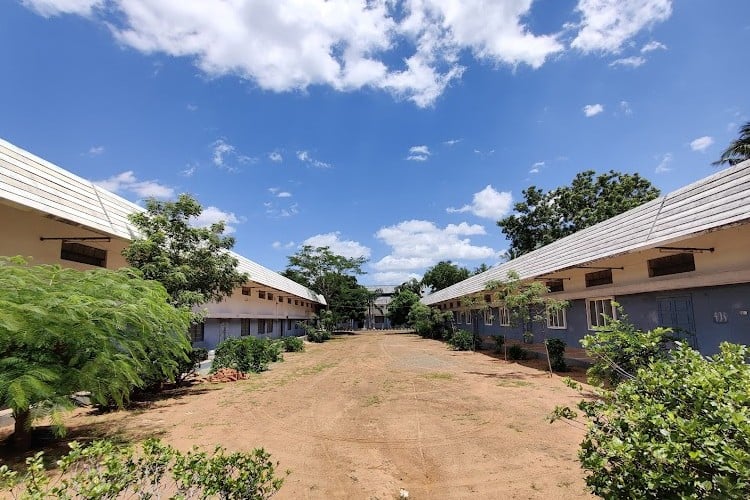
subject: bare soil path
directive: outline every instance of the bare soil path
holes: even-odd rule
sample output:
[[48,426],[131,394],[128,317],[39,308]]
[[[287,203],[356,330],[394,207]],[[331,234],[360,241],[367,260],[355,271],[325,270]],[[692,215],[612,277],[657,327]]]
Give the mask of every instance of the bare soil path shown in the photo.
[[263,446],[280,464],[280,470],[292,470],[278,496],[285,499],[397,499],[400,487],[409,491],[410,499],[509,498],[567,499],[588,497],[576,455],[583,432],[564,423],[548,424],[545,418],[557,404],[574,404],[579,395],[564,386],[560,378],[535,369],[477,353],[449,351],[442,342],[422,339],[412,334],[388,334],[379,332],[339,336],[323,345],[308,345],[305,353],[285,354],[285,362],[274,364],[269,371],[240,382],[197,387],[180,398],[154,402],[146,409],[97,416],[81,410],[72,416],[69,423],[75,434],[118,434],[130,440],[156,435],[181,448],[188,449],[194,444],[210,448],[220,443],[231,450],[246,450]]

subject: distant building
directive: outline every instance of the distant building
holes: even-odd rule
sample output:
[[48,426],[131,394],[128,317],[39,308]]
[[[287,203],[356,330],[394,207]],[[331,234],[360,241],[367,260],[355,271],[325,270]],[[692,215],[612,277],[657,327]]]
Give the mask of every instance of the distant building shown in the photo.
[[[520,340],[522,332],[511,324],[509,312],[502,301],[485,290],[488,282],[507,279],[508,271],[515,271],[524,280],[538,280],[547,284],[551,296],[571,303],[566,310],[547,314],[546,324],[534,328],[535,341],[550,337],[562,338],[568,345],[578,347],[580,339],[618,313],[613,303],[618,302],[633,323],[644,329],[665,326],[674,328],[685,340],[705,354],[717,353],[720,341],[750,344],[750,161],[746,161],[529,253],[423,298],[422,303],[453,313],[458,326],[483,335],[500,334]],[[484,305],[462,306],[462,298],[477,298],[471,303]]]
[[[2,230],[0,241],[0,255],[10,256],[19,255],[30,258],[32,264],[55,264],[83,270],[98,267],[116,269],[128,265],[121,253],[137,232],[127,221],[127,215],[142,208],[51,163],[0,139],[0,226]],[[266,337],[277,337],[304,334],[297,322],[309,320],[325,303],[325,299],[311,290],[238,254],[232,253],[239,261],[239,270],[248,273],[251,279],[222,302],[206,304],[200,308],[207,311],[205,323],[192,326],[190,333],[194,345],[213,349],[222,339],[247,335]]]
[[388,308],[395,292],[395,286],[391,285],[382,285],[378,286],[367,286],[368,291],[378,293],[377,297],[368,306],[365,327],[371,329],[387,329],[391,328],[391,323],[388,314]]

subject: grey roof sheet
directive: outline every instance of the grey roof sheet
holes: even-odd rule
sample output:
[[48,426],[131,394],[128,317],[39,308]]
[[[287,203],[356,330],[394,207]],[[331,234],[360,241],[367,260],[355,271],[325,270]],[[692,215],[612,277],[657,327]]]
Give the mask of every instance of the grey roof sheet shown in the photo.
[[[131,240],[136,233],[127,218],[130,213],[144,209],[135,204],[4,140],[0,138],[0,199],[37,210],[105,234]],[[239,262],[239,269],[249,274],[252,281],[325,305],[325,299],[311,290],[232,251]]]
[[506,279],[508,272],[512,270],[518,273],[521,279],[528,279],[613,256],[662,245],[695,234],[726,225],[750,221],[750,160],[724,170],[607,220],[573,234],[515,259],[493,267],[489,270],[423,298],[422,302],[429,305],[483,291],[487,282]]

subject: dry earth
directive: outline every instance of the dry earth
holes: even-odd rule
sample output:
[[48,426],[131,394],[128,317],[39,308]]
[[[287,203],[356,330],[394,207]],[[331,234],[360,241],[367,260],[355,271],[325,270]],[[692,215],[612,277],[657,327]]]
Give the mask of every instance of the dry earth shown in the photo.
[[147,408],[99,415],[81,409],[68,420],[73,436],[116,435],[130,440],[156,435],[185,450],[196,444],[210,449],[219,443],[231,450],[246,450],[262,446],[280,463],[280,470],[292,470],[277,498],[289,499],[397,499],[400,487],[409,491],[409,499],[507,498],[562,499],[588,497],[575,454],[583,432],[564,423],[549,424],[545,418],[557,404],[573,404],[580,398],[556,376],[550,378],[546,372],[479,353],[449,351],[442,342],[422,339],[412,334],[378,333],[339,336],[323,345],[307,345],[307,352],[286,354],[284,362],[274,364],[268,372],[228,384],[197,386],[180,396],[150,403]]

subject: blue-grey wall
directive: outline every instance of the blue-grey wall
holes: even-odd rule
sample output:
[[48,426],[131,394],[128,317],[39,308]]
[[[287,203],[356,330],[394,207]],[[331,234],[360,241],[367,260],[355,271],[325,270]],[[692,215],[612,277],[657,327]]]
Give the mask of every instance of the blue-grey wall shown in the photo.
[[[226,319],[224,329],[220,319],[209,318],[205,320],[204,329],[204,342],[193,342],[193,347],[202,347],[211,350],[216,348],[220,342],[226,338],[234,337],[237,338],[241,336],[241,319]],[[287,329],[287,320],[273,319],[273,333],[258,335],[258,319],[250,319],[250,335],[255,337],[268,338],[279,338],[283,336],[300,336],[305,334],[304,330],[298,327],[297,320],[292,320],[292,329]]]

